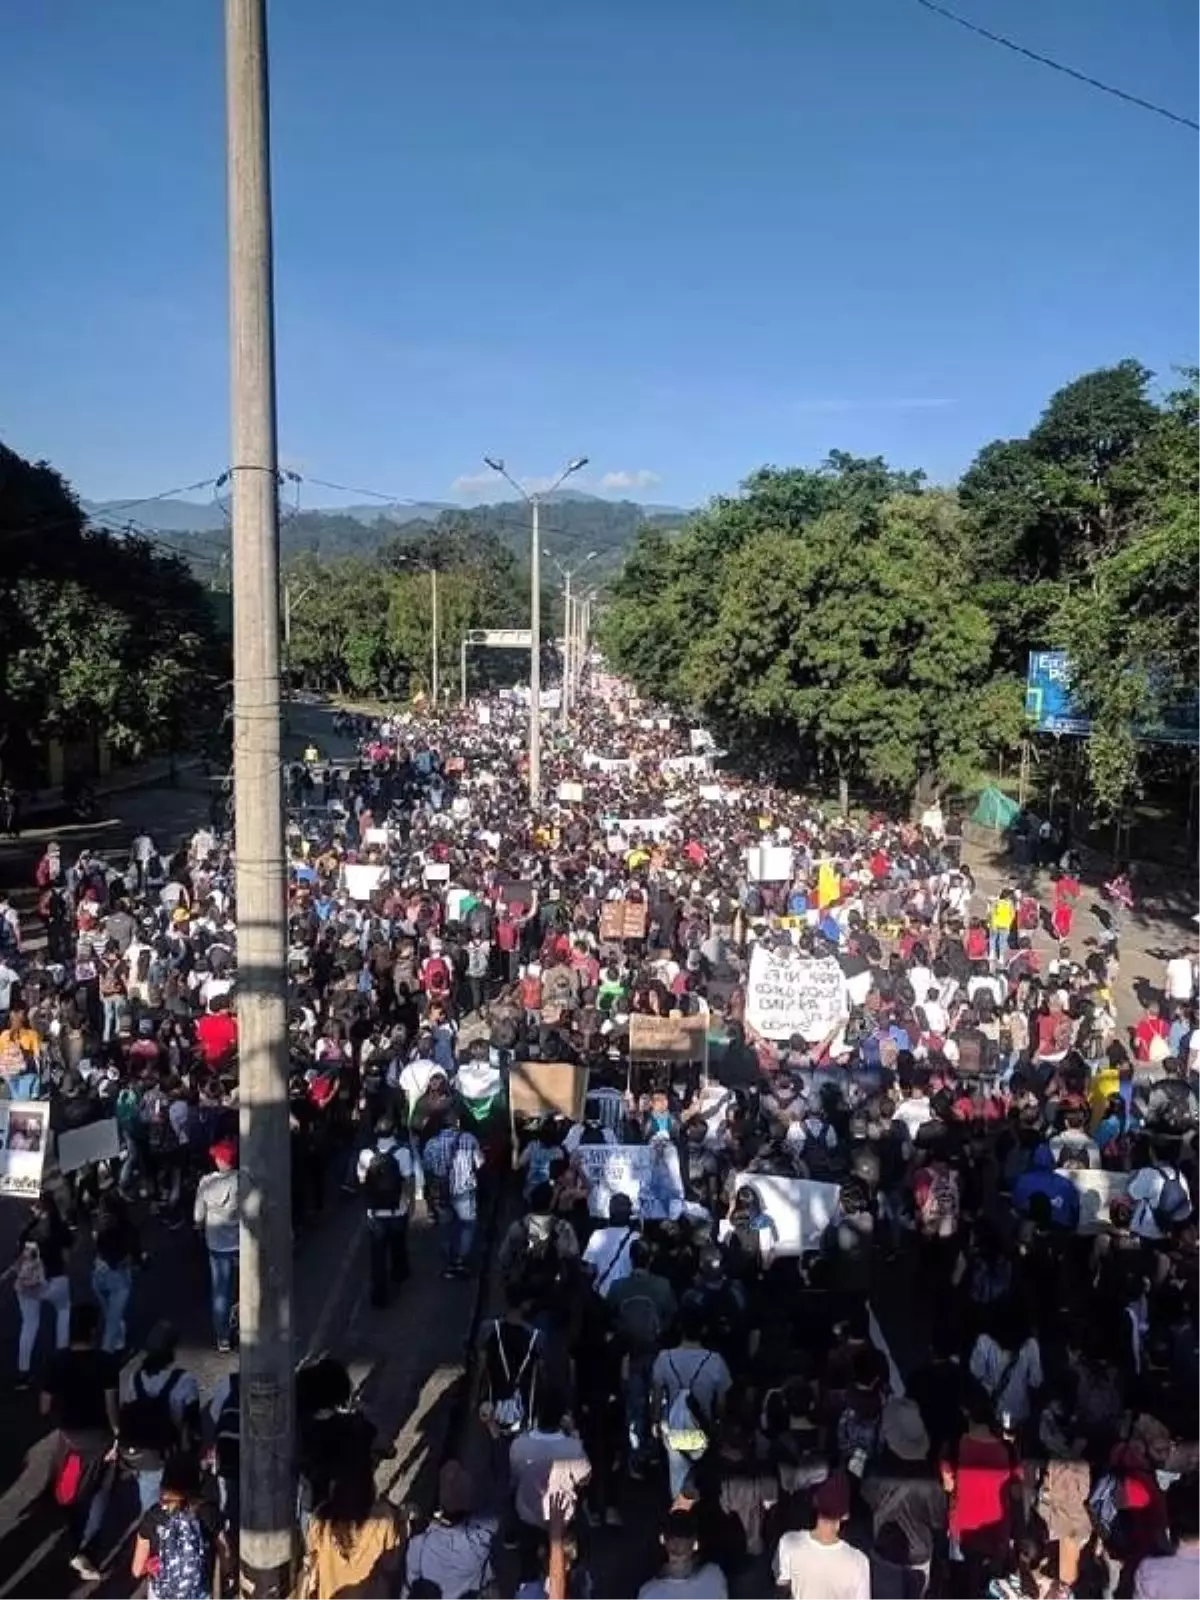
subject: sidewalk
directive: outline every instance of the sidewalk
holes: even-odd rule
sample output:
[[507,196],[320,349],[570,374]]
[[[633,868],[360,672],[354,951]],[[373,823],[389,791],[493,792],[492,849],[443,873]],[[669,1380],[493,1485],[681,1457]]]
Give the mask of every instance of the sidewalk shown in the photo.
[[[158,756],[139,763],[121,767],[94,782],[91,787],[98,800],[132,790],[158,786],[168,782],[172,774],[172,762],[169,756]],[[34,791],[23,795],[20,814],[22,829],[27,828],[33,819],[65,810],[61,787]],[[179,780],[186,773],[198,771],[202,764],[198,756],[177,756],[173,765],[175,777]]]

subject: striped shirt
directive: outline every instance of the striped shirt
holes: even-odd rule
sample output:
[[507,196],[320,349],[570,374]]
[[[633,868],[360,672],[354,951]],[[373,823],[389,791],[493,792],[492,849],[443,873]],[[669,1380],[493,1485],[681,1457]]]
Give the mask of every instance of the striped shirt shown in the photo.
[[447,1128],[436,1135],[425,1148],[422,1159],[426,1177],[439,1182],[445,1182],[451,1196],[462,1195],[474,1192],[477,1186],[477,1172],[483,1163],[483,1155],[477,1140],[471,1133]]

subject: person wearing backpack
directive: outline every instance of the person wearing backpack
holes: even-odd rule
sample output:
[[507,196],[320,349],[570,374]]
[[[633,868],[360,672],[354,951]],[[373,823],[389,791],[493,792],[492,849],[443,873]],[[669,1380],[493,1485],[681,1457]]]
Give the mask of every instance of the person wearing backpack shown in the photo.
[[722,1355],[704,1345],[704,1309],[688,1296],[684,1297],[679,1316],[680,1344],[659,1353],[651,1368],[651,1412],[660,1419],[659,1430],[666,1454],[672,1502],[679,1499],[685,1489],[692,1468],[705,1453],[733,1379]]
[[217,1507],[203,1498],[198,1470],[192,1458],[179,1455],[164,1468],[160,1490],[154,1502],[145,1511],[136,1531],[130,1574],[138,1581],[147,1580],[147,1600],[206,1600],[214,1594],[215,1563],[222,1544]]
[[393,1118],[383,1115],[375,1124],[375,1143],[361,1151],[358,1161],[358,1179],[365,1198],[370,1262],[371,1304],[379,1309],[387,1305],[389,1281],[398,1288],[409,1276],[407,1233],[413,1187],[414,1167],[410,1146],[397,1140]]
[[123,1382],[118,1431],[118,1457],[122,1466],[136,1477],[142,1513],[148,1511],[157,1498],[165,1466],[175,1456],[188,1449],[200,1434],[200,1395],[196,1378],[177,1363],[178,1336],[173,1326],[162,1321],[153,1328],[146,1341],[142,1364]]
[[662,1344],[677,1315],[677,1300],[669,1282],[651,1270],[652,1253],[648,1244],[640,1238],[633,1241],[629,1248],[630,1273],[613,1285],[606,1298],[613,1336],[621,1356],[629,1467],[632,1476],[641,1476],[651,1443],[650,1410],[651,1371]]
[[1134,1208],[1132,1224],[1134,1233],[1144,1240],[1157,1241],[1170,1237],[1174,1231],[1188,1221],[1192,1213],[1192,1197],[1182,1172],[1169,1162],[1156,1160],[1151,1142],[1144,1137],[1134,1140],[1131,1162],[1133,1170],[1126,1193]]

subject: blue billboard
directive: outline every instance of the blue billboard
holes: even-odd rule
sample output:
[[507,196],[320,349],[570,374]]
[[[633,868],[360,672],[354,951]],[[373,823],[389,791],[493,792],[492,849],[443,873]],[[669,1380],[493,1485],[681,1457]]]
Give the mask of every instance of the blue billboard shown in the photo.
[[[1025,705],[1026,719],[1033,731],[1061,735],[1086,736],[1091,730],[1091,720],[1072,699],[1069,660],[1066,651],[1039,651],[1029,655]],[[1185,703],[1166,709],[1161,724],[1138,730],[1138,737],[1146,742],[1197,745],[1200,719],[1200,701],[1193,695]]]

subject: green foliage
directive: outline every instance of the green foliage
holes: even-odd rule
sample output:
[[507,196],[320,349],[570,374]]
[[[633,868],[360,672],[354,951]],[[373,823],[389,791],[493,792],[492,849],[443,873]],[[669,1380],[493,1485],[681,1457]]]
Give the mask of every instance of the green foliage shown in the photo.
[[222,710],[216,686],[230,677],[228,659],[209,599],[183,562],[142,540],[86,530],[79,504],[65,482],[45,463],[31,464],[0,445],[0,534],[10,555],[0,571],[0,732],[6,764],[19,774],[37,770],[34,746],[45,738],[102,734],[119,756],[135,757],[206,740]]

